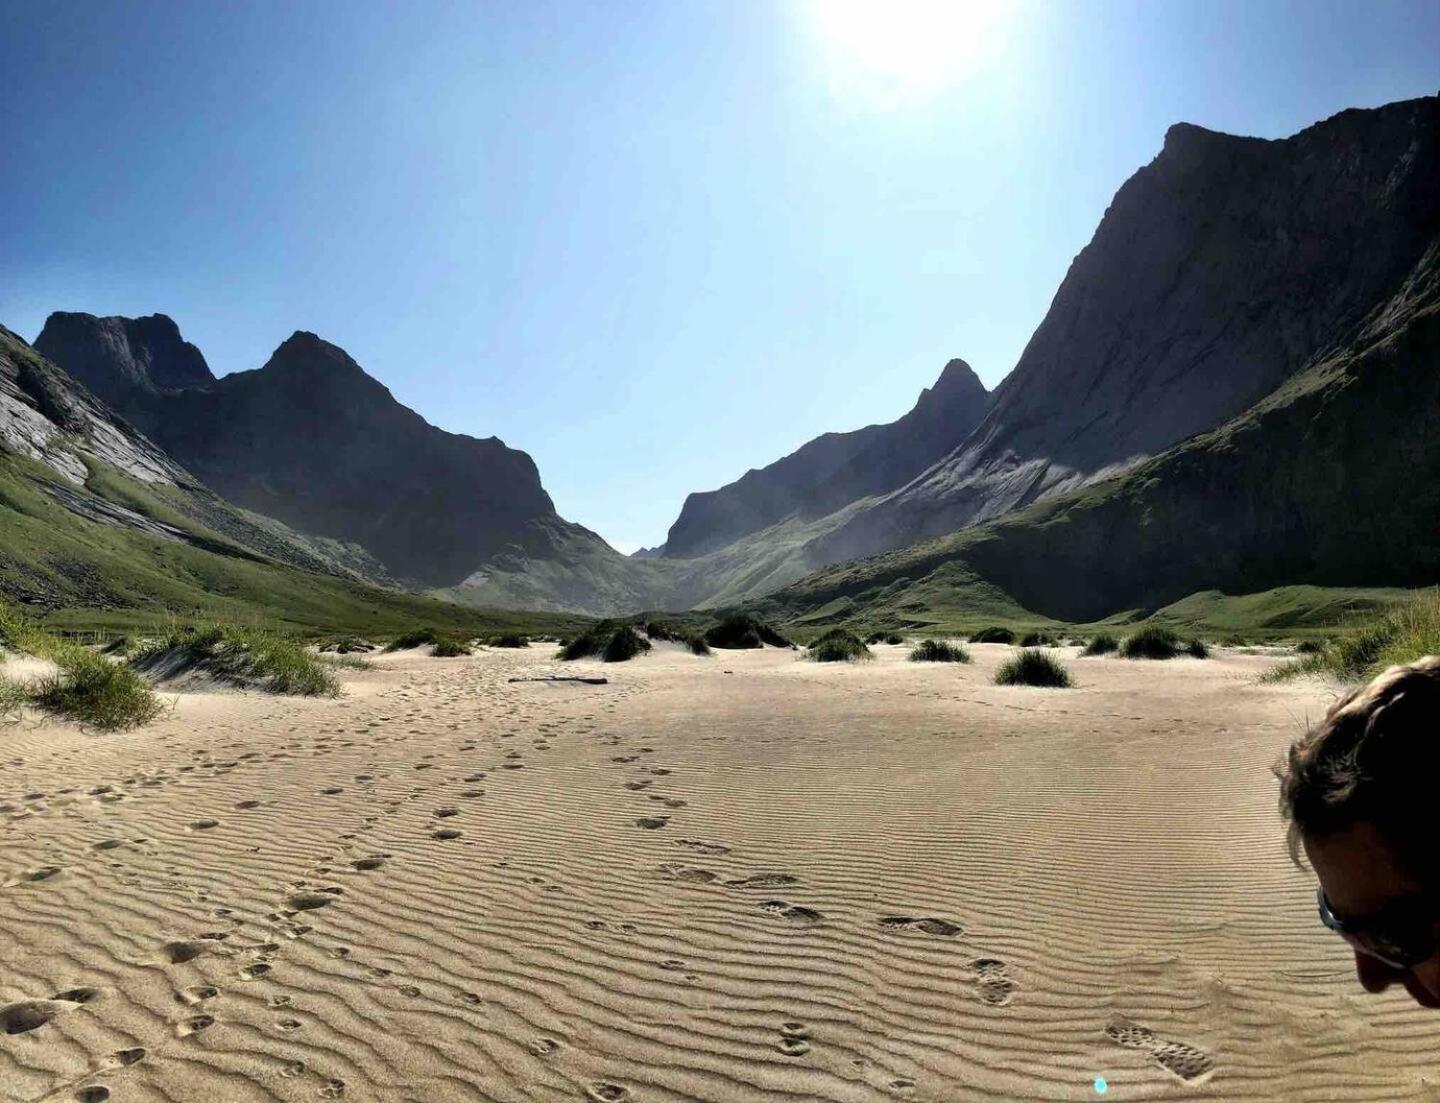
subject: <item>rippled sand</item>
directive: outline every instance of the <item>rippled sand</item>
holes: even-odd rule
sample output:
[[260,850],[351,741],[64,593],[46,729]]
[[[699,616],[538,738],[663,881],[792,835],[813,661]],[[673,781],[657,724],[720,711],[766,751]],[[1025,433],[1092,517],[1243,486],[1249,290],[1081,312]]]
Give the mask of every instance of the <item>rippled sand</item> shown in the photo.
[[549,647],[440,661],[415,653],[383,657],[335,702],[196,694],[144,732],[96,737],[55,725],[0,728],[0,1099],[8,1100],[728,1100],[1094,1100],[1102,1076],[1108,1100],[1435,1100],[1434,1017],[1398,995],[1364,996],[1349,978],[1345,948],[1316,923],[1309,880],[1286,861],[1267,766],[1331,696],[1320,683],[1262,686],[1253,679],[1271,660],[1235,654],[1158,664],[1072,657],[1075,690],[995,688],[989,678],[1008,648],[982,646],[972,667],[909,664],[895,647],[867,665],[817,666],[780,650],[697,659],[670,649],[606,672],[606,687],[506,682],[555,669]]

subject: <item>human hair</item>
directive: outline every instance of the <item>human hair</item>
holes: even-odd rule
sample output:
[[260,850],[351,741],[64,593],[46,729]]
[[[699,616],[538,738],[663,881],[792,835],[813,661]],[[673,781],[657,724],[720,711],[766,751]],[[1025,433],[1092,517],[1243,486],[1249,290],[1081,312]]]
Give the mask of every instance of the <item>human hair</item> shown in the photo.
[[1324,837],[1359,823],[1371,823],[1419,877],[1429,880],[1440,868],[1433,851],[1435,795],[1440,781],[1440,657],[1430,656],[1405,665],[1391,666],[1368,684],[1347,694],[1327,711],[1323,721],[1294,743],[1274,769],[1280,781],[1280,811],[1287,820],[1290,855],[1298,863],[1302,840]]

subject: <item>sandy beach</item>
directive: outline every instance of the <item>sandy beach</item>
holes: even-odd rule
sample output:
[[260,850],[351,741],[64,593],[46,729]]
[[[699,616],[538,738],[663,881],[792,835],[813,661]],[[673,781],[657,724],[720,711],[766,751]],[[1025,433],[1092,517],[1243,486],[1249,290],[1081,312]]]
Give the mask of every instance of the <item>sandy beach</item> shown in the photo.
[[1440,1100],[1432,1040],[1440,1022],[1399,993],[1368,997],[1353,983],[1346,948],[1315,921],[1312,881],[1287,862],[1268,765],[1335,693],[1320,681],[1259,685],[1271,658],[1220,651],[1214,659],[1147,663],[1066,656],[1078,685],[1066,691],[990,685],[1007,647],[983,645],[969,667],[907,663],[903,647],[879,647],[874,663],[818,665],[779,649],[695,658],[667,646],[628,665],[571,664],[562,673],[604,672],[608,686],[506,681],[561,670],[548,646],[445,661],[405,652],[346,675],[341,699],[307,701],[238,693],[187,694],[156,724],[105,737],[34,719],[3,728],[0,756],[0,1098],[7,1101],[532,1100],[1198,1100]]

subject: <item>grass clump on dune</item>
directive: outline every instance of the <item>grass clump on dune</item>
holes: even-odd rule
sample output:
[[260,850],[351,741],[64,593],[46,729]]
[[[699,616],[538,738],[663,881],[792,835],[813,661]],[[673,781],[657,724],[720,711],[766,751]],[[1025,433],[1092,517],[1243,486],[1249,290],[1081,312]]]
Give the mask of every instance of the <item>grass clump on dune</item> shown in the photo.
[[1390,666],[1408,663],[1425,656],[1440,654],[1440,590],[1432,590],[1380,618],[1343,635],[1324,641],[1317,650],[1300,659],[1282,664],[1266,675],[1266,680],[1279,680],[1303,674],[1324,674],[1346,681],[1363,681],[1378,674]]
[[772,627],[746,614],[734,614],[704,632],[704,640],[710,647],[724,649],[756,649],[766,645],[789,648],[792,643]]
[[365,640],[355,636],[342,636],[325,641],[319,648],[322,653],[344,655],[369,653],[375,650],[375,645]]
[[1100,633],[1087,642],[1081,652],[1082,656],[1098,656],[1116,652],[1119,647],[1119,643],[1114,636],[1107,633]]
[[305,696],[336,696],[340,687],[331,666],[295,639],[261,630],[214,624],[204,628],[178,628],[141,646],[130,661],[133,667],[164,679],[192,676],[208,676],[233,685],[286,695]]
[[128,729],[150,721],[163,710],[150,683],[128,665],[113,661],[100,653],[56,637],[36,627],[17,610],[0,603],[0,648],[52,660],[58,671],[27,684],[0,679],[0,713],[13,714],[26,702],[83,725],[108,731]]
[[708,656],[712,654],[712,649],[706,641],[703,636],[698,634],[688,634],[684,641],[691,653],[697,656]]
[[391,640],[384,649],[387,653],[412,649],[427,645],[432,646],[436,644],[444,637],[435,627],[424,627],[407,632]]
[[1124,658],[1135,659],[1168,660],[1179,654],[1181,650],[1181,643],[1178,636],[1170,629],[1156,626],[1149,626],[1141,629],[1126,638],[1121,645],[1120,653]]
[[1210,648],[1206,643],[1197,638],[1187,641],[1184,646],[1184,652],[1191,657],[1199,659],[1206,659],[1210,657]]
[[900,645],[905,642],[904,637],[897,633],[893,632],[877,632],[871,634],[865,641],[867,645],[885,644],[890,645]]
[[1058,640],[1052,635],[1047,633],[1035,631],[1027,634],[1020,640],[1020,647],[1053,647],[1058,646]]
[[1025,649],[1019,651],[998,668],[994,679],[996,685],[1016,685],[1063,688],[1071,685],[1071,678],[1065,667],[1048,652],[1037,649]]
[[910,651],[909,660],[913,662],[944,662],[967,663],[972,661],[969,652],[961,645],[927,638]]
[[604,620],[594,625],[584,633],[564,645],[559,653],[559,659],[569,661],[596,656],[605,662],[624,662],[652,649],[650,642],[638,634],[630,625]]
[[113,662],[100,654],[77,647],[68,647],[51,656],[59,667],[58,673],[38,679],[31,690],[32,699],[38,706],[81,724],[108,731],[125,730],[153,720],[163,709],[149,682],[129,666]]
[[1011,629],[1001,626],[993,626],[981,630],[971,635],[969,639],[970,643],[990,643],[1013,644],[1015,640],[1015,633]]
[[493,638],[490,645],[497,648],[518,649],[528,648],[530,643],[527,637],[516,634],[504,634]]
[[809,645],[807,657],[813,661],[822,662],[852,661],[873,658],[872,654],[867,646],[857,635],[845,629],[837,628],[827,632]]
[[444,635],[439,635],[434,642],[431,651],[432,657],[449,658],[467,656],[471,654],[471,649],[466,642],[452,636]]

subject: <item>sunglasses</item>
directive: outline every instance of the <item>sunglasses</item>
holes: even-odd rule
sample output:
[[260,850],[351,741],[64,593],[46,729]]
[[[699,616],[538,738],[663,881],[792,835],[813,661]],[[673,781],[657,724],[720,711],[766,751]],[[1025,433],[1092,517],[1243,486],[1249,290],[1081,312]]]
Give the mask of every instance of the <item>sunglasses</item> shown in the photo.
[[1440,922],[1432,912],[1401,912],[1389,918],[1361,922],[1342,918],[1332,910],[1322,888],[1317,886],[1317,900],[1320,918],[1325,927],[1341,936],[1355,949],[1395,969],[1408,970],[1435,955],[1440,948],[1440,938],[1436,935]]

